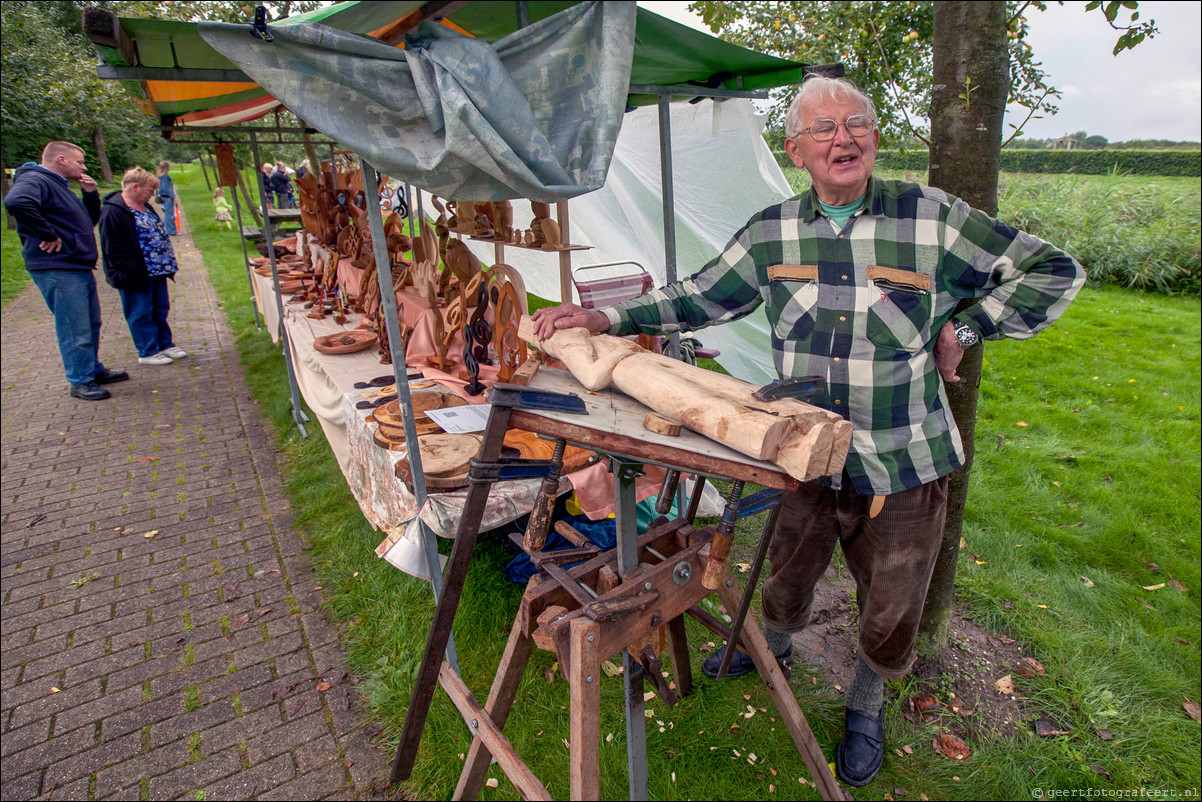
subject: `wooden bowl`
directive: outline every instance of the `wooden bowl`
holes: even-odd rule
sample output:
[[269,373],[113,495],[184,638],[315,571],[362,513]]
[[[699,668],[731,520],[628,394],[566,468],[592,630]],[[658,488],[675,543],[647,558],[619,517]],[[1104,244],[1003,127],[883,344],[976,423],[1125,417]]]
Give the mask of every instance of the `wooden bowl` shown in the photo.
[[[504,446],[516,450],[520,459],[549,460],[553,458],[555,445],[554,441],[540,438],[534,433],[514,429],[507,432],[504,441]],[[563,460],[563,474],[571,473],[588,465],[594,456],[594,452],[581,448],[568,445],[565,450]]]
[[375,333],[359,329],[352,329],[319,337],[314,340],[314,349],[322,353],[329,354],[344,354],[353,353],[371,348],[379,341]]

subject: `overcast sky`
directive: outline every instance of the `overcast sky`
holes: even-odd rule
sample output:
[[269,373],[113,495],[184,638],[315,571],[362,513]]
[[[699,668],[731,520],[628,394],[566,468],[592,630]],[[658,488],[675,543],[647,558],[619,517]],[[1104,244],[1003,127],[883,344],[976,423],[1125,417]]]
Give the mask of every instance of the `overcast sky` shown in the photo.
[[[1119,34],[1110,28],[1100,11],[1085,12],[1086,0],[1070,0],[1062,6],[1050,1],[1046,11],[1031,10],[1026,12],[1032,28],[1028,40],[1054,86],[1062,91],[1058,115],[1028,122],[1023,136],[1037,138],[1052,138],[1082,130],[1116,141],[1136,139],[1202,140],[1202,47],[1198,36],[1202,23],[1202,2],[1150,0],[1138,3],[1142,19],[1155,19],[1160,34],[1117,56],[1110,55]],[[655,12],[691,25],[686,2],[639,2]],[[1018,125],[1026,114],[1015,112],[1006,119]],[[708,31],[695,16],[693,26]]]

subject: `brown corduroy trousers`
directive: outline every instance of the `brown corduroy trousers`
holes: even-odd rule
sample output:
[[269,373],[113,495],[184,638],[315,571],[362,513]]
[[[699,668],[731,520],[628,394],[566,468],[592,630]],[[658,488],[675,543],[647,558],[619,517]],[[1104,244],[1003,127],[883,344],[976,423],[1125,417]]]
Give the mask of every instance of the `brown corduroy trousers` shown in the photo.
[[839,491],[812,482],[804,484],[798,492],[785,495],[769,554],[772,569],[762,588],[762,613],[766,627],[784,633],[800,632],[809,623],[815,588],[829,564],[838,540],[857,587],[860,655],[874,672],[888,679],[905,676],[914,661],[913,648],[924,603],[941,542],[946,513],[947,481],[946,476],[918,487],[885,497],[883,508],[875,519],[868,516],[873,496],[857,495],[846,480]]

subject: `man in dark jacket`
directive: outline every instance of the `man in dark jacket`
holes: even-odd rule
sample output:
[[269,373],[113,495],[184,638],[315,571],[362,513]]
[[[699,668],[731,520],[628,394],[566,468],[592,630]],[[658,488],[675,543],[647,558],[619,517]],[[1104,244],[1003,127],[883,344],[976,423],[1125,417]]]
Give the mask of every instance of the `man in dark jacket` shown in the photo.
[[282,209],[294,208],[292,186],[284,164],[281,160],[276,166],[270,180],[272,190],[275,194],[277,206]]
[[[94,228],[101,212],[97,183],[87,175],[83,149],[71,143],[54,141],[44,147],[41,164],[29,162],[16,169],[12,188],[3,203],[17,222],[26,267],[55,318],[56,334],[71,396],[86,400],[103,400],[112,394],[101,385],[127,380],[127,372],[107,370],[98,358],[101,313],[94,272],[98,256]],[[82,200],[71,191],[72,180],[82,189]]]

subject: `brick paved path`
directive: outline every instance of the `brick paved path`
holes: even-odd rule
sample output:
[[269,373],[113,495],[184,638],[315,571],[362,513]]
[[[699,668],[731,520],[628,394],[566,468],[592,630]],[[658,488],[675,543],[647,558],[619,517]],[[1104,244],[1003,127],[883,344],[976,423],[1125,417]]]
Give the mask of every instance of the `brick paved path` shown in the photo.
[[387,759],[358,726],[337,633],[319,610],[321,598],[290,519],[268,433],[246,391],[232,337],[190,237],[175,240],[182,270],[171,291],[174,340],[191,355],[164,368],[138,365],[115,291],[98,278],[104,319],[100,357],[109,368],[129,370],[131,380],[111,386],[113,399],[91,403],[70,398],[53,336],[53,320],[32,283],[2,314],[2,436],[0,702],[0,796],[4,799],[305,799],[363,797],[387,774]]

